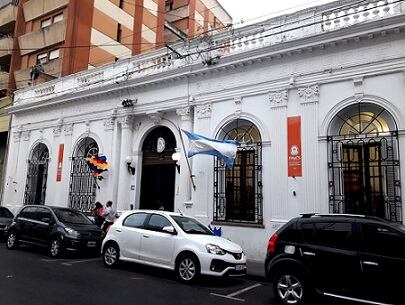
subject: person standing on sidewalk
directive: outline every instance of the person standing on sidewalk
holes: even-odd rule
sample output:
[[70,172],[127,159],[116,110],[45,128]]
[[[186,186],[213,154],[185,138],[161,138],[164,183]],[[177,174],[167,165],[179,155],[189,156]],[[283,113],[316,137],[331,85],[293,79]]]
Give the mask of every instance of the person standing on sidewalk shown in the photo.
[[106,232],[107,232],[109,228],[114,222],[116,218],[117,213],[116,212],[112,207],[112,201],[107,201],[105,210],[104,211],[104,215],[103,215],[105,219],[103,227],[103,231]]

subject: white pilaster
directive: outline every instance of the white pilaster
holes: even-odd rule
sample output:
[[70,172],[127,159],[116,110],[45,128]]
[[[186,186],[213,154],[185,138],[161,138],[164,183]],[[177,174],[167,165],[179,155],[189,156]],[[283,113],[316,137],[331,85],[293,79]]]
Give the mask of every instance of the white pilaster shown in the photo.
[[[179,208],[183,209],[185,204],[187,207],[191,207],[192,203],[191,192],[192,194],[192,186],[190,178],[190,173],[187,162],[187,158],[184,154],[183,144],[180,142],[178,146],[180,155],[182,156],[180,160],[180,167],[179,184],[178,182],[179,188],[178,196],[179,198],[179,202],[183,205]],[[191,132],[193,128],[192,123],[192,111],[191,107],[184,107],[186,108],[177,109],[176,112],[181,118],[180,128]],[[191,162],[191,160],[188,161]]]
[[122,132],[121,137],[120,162],[119,160],[119,180],[118,189],[117,204],[116,206],[118,210],[128,210],[130,206],[130,193],[131,175],[127,168],[126,157],[131,156],[132,140],[132,116],[125,116],[120,120]]
[[[272,201],[266,201],[270,204],[271,216],[272,219],[286,219],[288,216],[288,186],[287,147],[287,116],[288,94],[288,90],[284,90],[276,92],[270,92],[269,97],[271,111],[269,121],[272,122],[272,126],[280,126],[272,135],[271,158],[271,163],[269,167],[271,170],[271,175],[278,175],[277,183],[270,184],[271,190],[270,190]],[[269,208],[269,207],[264,207],[264,209]]]

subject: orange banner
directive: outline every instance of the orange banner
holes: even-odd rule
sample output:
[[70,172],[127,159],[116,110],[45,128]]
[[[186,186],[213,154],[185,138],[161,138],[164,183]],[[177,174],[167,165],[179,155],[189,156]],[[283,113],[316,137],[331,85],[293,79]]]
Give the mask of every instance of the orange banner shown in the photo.
[[56,181],[59,182],[61,181],[62,177],[62,172],[63,158],[64,148],[64,144],[60,144],[59,147],[58,157],[57,170]]
[[302,177],[302,165],[301,142],[301,116],[296,116],[294,117],[289,117],[287,122],[288,128],[288,177]]

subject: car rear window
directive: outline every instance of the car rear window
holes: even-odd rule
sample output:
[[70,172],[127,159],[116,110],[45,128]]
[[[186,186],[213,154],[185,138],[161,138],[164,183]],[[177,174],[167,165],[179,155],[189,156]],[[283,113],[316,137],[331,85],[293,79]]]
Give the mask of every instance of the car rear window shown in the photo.
[[298,229],[297,231],[297,226],[295,222],[294,223],[286,224],[281,230],[278,234],[280,240],[286,241],[289,242],[299,242],[300,240],[300,235]]
[[9,218],[13,218],[13,214],[6,208],[0,207],[0,217]]

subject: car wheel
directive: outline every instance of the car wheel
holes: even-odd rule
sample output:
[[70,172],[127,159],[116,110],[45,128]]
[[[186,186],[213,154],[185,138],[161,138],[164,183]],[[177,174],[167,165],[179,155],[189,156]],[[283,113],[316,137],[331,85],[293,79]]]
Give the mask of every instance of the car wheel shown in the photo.
[[200,271],[200,267],[198,259],[194,256],[190,255],[182,255],[178,260],[176,267],[176,272],[179,279],[183,282],[189,283],[193,282],[198,278]]
[[297,272],[292,272],[286,271],[284,272],[279,272],[275,277],[273,282],[274,294],[279,304],[288,305],[302,305],[306,303],[312,294],[307,284],[307,282],[304,276]]
[[50,256],[54,258],[60,258],[63,252],[63,247],[61,239],[58,237],[56,237],[52,239],[50,243],[49,250]]
[[8,235],[7,238],[6,245],[8,249],[14,249],[18,248],[18,240],[17,233],[15,231],[11,231]]
[[104,247],[103,254],[103,262],[105,266],[111,268],[115,267],[118,263],[119,261],[119,246],[113,243],[109,243]]

